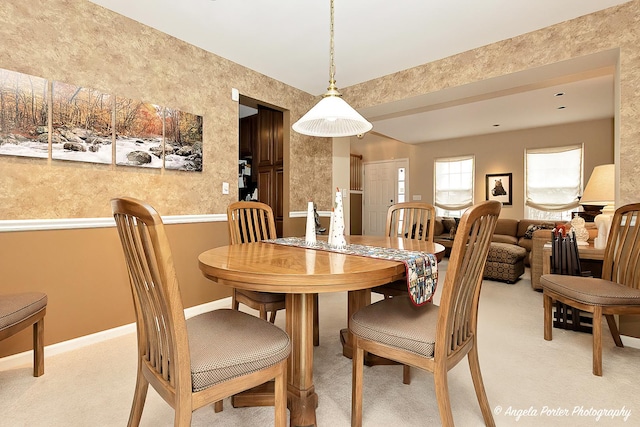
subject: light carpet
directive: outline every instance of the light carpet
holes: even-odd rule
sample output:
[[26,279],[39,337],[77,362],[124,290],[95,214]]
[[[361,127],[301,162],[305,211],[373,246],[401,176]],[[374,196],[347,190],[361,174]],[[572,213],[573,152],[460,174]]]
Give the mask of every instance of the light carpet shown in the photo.
[[[479,357],[486,390],[498,426],[601,426],[640,425],[640,382],[636,367],[640,366],[640,349],[615,347],[605,322],[603,340],[603,378],[591,374],[591,335],[555,329],[552,342],[543,340],[542,295],[530,289],[529,269],[515,285],[485,280],[482,289],[479,316]],[[80,426],[126,426],[135,384],[136,362],[135,334],[124,336],[47,358],[45,362],[45,375],[39,378],[31,377],[31,365],[0,372],[1,426],[57,427]],[[364,426],[413,426],[440,425],[432,375],[412,368],[412,385],[403,385],[401,366],[364,367]],[[346,327],[346,293],[320,294],[320,345],[314,352],[314,381],[319,400],[317,411],[318,426],[350,426],[351,378],[351,361],[342,356],[338,330]],[[467,362],[464,360],[449,372],[449,386],[454,419],[457,426],[482,426],[483,422],[473,388]],[[273,408],[233,408],[225,398],[224,411],[216,415],[211,407],[200,408],[193,415],[192,426],[273,426]],[[173,426],[173,411],[150,387],[141,426]],[[445,261],[439,264],[440,284],[444,283]],[[285,313],[280,313],[276,323],[283,328]],[[439,291],[434,301],[439,302]]]

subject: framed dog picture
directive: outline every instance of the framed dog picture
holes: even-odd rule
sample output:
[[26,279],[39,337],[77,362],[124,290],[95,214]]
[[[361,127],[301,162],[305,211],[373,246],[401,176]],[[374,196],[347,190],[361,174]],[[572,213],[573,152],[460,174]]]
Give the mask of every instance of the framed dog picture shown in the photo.
[[486,174],[486,200],[496,200],[500,202],[504,205],[512,205],[512,173],[504,173],[500,174]]

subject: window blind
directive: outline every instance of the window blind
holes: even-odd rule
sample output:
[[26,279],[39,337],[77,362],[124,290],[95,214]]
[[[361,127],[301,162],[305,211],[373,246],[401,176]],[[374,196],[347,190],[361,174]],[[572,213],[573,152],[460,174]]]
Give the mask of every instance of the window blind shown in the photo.
[[459,210],[472,206],[473,202],[474,174],[474,156],[465,156],[463,157],[435,159],[435,177],[434,181],[435,191],[435,205],[441,209],[450,210]]
[[544,211],[563,211],[577,207],[582,186],[583,154],[582,144],[577,146],[557,147],[542,149],[527,149],[525,161],[526,165],[526,188],[525,205]]

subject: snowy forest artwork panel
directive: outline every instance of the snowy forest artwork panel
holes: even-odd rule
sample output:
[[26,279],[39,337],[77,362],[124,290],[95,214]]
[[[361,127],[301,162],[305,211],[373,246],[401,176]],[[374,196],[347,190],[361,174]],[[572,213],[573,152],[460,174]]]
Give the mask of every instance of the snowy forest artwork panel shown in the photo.
[[192,114],[142,101],[116,97],[116,121],[115,125],[116,137],[116,164],[152,168],[161,168],[186,171],[202,171],[202,116]]
[[170,169],[202,172],[202,161],[203,117],[173,109],[165,108],[165,168]]
[[52,159],[90,162],[108,164],[112,164],[112,119],[113,103],[111,95],[93,89],[55,81],[52,84]]
[[115,117],[116,143],[116,165],[136,166],[148,168],[162,168],[163,164],[162,158],[163,154],[163,120],[164,108],[155,104],[121,97],[117,96],[115,105],[116,111]]
[[47,91],[48,83],[46,79],[0,68],[0,154],[4,155],[21,156],[41,158],[48,158],[49,149],[48,142],[48,122]]

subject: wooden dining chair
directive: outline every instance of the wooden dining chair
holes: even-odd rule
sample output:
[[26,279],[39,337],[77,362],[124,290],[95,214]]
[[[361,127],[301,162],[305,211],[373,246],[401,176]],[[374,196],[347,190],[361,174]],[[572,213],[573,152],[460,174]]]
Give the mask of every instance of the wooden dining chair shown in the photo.
[[604,254],[604,259],[601,278],[549,274],[541,276],[540,283],[543,289],[544,323],[544,340],[552,341],[552,308],[554,300],[582,311],[592,313],[593,317],[592,327],[593,375],[602,376],[602,316],[606,318],[611,333],[616,346],[623,347],[614,316],[618,314],[640,314],[640,203],[622,206],[615,211]]
[[[230,204],[227,209],[227,217],[229,228],[229,238],[232,245],[258,241],[277,238],[273,211],[269,205],[259,202],[249,202],[241,201]],[[285,309],[285,294],[254,291],[233,288],[232,295],[232,308],[238,310],[241,303],[259,312],[261,318],[267,320],[267,313],[271,313],[269,320],[272,324],[275,320],[277,311]]]
[[23,293],[8,294],[0,295],[0,340],[7,338],[31,326],[33,330],[33,376],[38,377],[44,374],[44,320],[48,299],[47,294],[40,292],[21,292]]
[[381,300],[358,311],[350,319],[349,328],[353,335],[352,425],[352,427],[362,426],[363,360],[365,351],[431,372],[434,376],[435,390],[442,425],[448,427],[454,425],[448,388],[447,372],[467,355],[475,390],[485,424],[491,427],[495,424],[485,391],[480,369],[477,347],[477,313],[483,272],[491,240],[502,205],[496,201],[484,201],[468,209],[461,218],[453,245],[442,290],[440,305],[428,304],[418,307],[413,305],[409,297],[396,297]]
[[[230,204],[227,209],[227,216],[229,227],[230,245],[239,244],[277,238],[273,211],[269,205],[259,202],[238,201]],[[279,293],[272,293],[238,289],[234,288],[232,292],[232,308],[238,311],[240,303],[260,312],[260,318],[267,319],[267,313],[271,312],[269,320],[272,324],[275,320],[277,311],[285,308],[285,294]],[[315,346],[319,346],[319,334],[317,300],[317,293],[314,297],[314,324],[313,333]]]
[[[389,207],[387,214],[385,236],[406,238],[424,241],[433,243],[436,211],[434,206],[426,203],[409,202],[395,204]],[[371,292],[381,294],[386,298],[390,298],[396,296],[406,296],[408,291],[406,279],[402,279],[373,288]],[[403,383],[408,385],[411,381],[410,365],[403,365]]]
[[[433,242],[434,236],[436,211],[434,206],[426,203],[410,202],[400,203],[390,206],[388,210],[385,231],[385,235],[389,237],[399,237],[424,241],[429,242]],[[407,294],[407,287],[406,280],[399,280],[391,283],[372,288],[372,292],[383,294],[385,298],[389,298],[393,296],[403,296]]]
[[262,319],[231,309],[215,310],[186,319],[169,244],[161,218],[151,206],[130,198],[121,198],[110,201],[123,249],[128,270],[136,316],[138,347],[138,365],[135,391],[128,426],[139,426],[149,383],[175,411],[174,426],[189,426],[194,410],[271,380],[275,379],[275,426],[286,426],[286,364],[290,349],[290,341],[286,332]]

